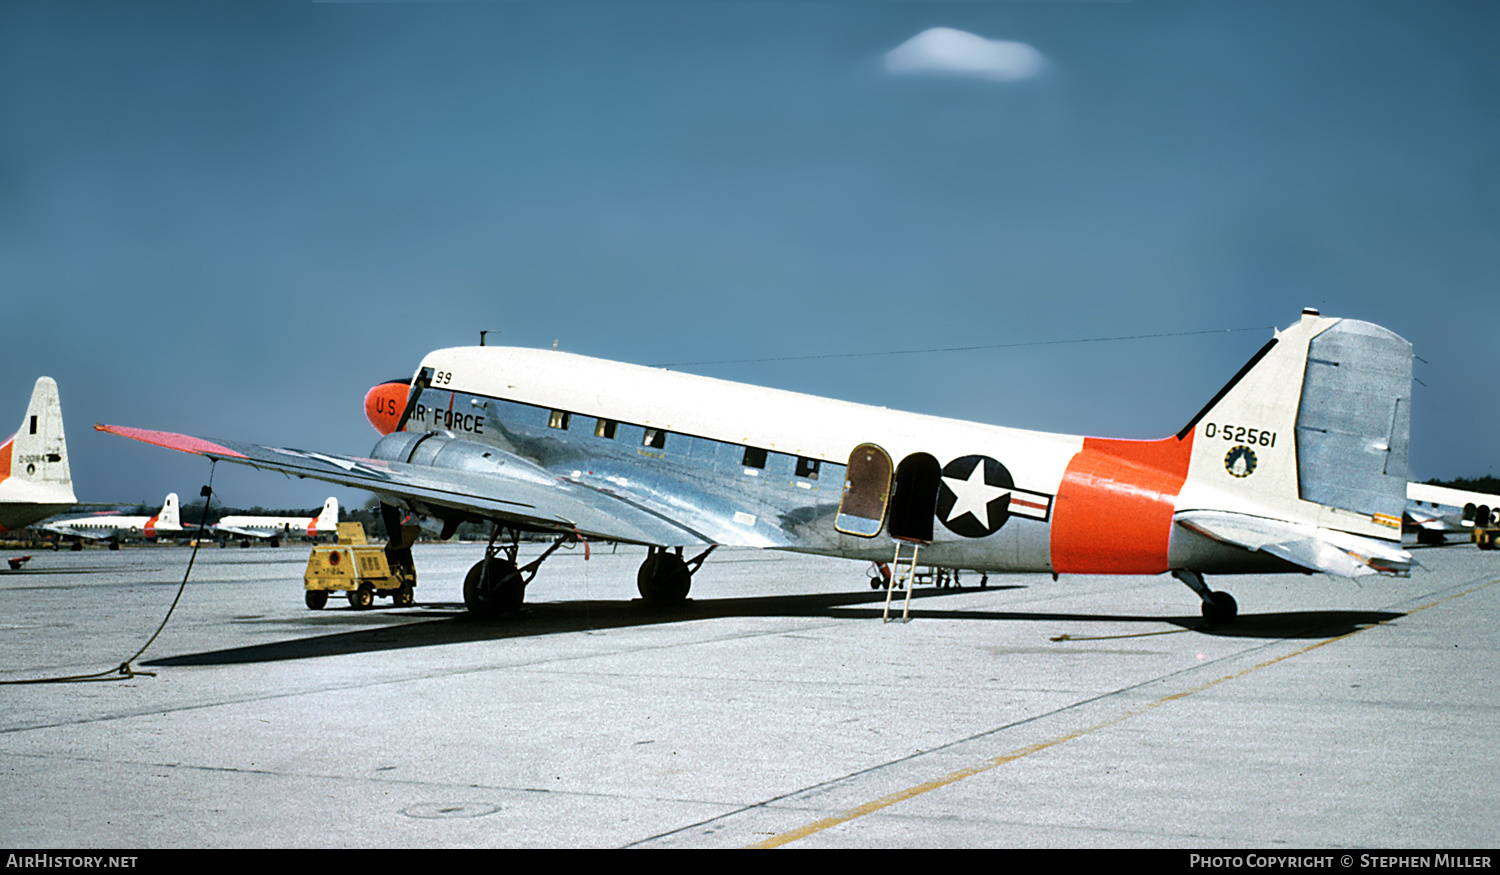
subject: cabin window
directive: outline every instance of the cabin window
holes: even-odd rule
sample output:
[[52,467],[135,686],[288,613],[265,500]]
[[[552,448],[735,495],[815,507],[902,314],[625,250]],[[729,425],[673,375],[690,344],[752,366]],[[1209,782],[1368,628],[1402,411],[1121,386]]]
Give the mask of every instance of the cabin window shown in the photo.
[[747,447],[744,452],[742,463],[744,467],[762,469],[766,468],[767,458],[767,450],[751,447]]
[[557,410],[552,410],[549,419],[549,427],[553,428],[566,430],[569,426],[570,416],[568,412]]
[[796,475],[810,479],[817,479],[820,462],[819,460],[802,457],[798,457],[796,468]]
[[598,419],[596,423],[596,427],[594,431],[595,436],[610,439],[614,439],[618,423],[612,420]]
[[665,444],[666,434],[665,430],[650,428],[646,428],[643,440],[643,446],[659,449],[664,448]]

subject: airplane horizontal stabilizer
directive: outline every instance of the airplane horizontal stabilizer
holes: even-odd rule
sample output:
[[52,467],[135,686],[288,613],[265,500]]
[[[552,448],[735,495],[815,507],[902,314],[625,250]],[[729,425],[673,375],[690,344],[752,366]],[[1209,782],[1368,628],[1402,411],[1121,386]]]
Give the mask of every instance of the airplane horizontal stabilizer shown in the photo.
[[1175,513],[1174,521],[1188,529],[1220,542],[1235,545],[1251,551],[1263,551],[1306,569],[1351,578],[1373,574],[1406,575],[1414,563],[1409,553],[1396,547],[1373,539],[1311,525],[1224,511],[1193,510]]

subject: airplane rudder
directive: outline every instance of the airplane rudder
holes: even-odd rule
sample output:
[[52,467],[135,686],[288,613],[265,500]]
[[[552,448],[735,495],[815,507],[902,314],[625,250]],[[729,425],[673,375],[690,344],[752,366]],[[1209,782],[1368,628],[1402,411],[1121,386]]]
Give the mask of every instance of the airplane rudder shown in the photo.
[[1399,521],[1406,503],[1413,352],[1410,342],[1375,323],[1342,320],[1310,340],[1296,428],[1299,488],[1303,500],[1371,516],[1379,522]]

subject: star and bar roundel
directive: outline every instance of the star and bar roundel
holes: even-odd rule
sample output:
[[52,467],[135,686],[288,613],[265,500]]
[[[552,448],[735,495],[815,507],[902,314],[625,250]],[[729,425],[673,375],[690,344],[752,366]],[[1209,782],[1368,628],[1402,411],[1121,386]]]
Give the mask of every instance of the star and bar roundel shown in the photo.
[[1045,521],[1049,518],[1052,496],[1015,488],[1013,479],[1007,468],[997,460],[983,455],[968,455],[949,462],[942,470],[935,514],[950,531],[965,537],[985,537],[999,530],[1012,515]]

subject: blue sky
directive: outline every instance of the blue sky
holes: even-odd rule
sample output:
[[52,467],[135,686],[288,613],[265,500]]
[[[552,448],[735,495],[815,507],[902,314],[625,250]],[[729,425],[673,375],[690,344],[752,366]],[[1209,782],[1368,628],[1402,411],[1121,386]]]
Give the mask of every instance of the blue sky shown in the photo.
[[[427,350],[478,341],[547,347],[640,363],[723,362],[684,370],[923,412],[1043,430],[1145,439],[1175,432],[1269,336],[1269,330],[915,355],[761,362],[731,361],[1288,325],[1304,305],[1389,326],[1416,345],[1412,461],[1416,478],[1496,473],[1500,253],[1500,10],[1489,4],[1436,2],[788,3],[7,3],[0,6],[0,283],[10,381],[0,388],[0,418],[19,419],[35,375],[59,380],[80,499],[155,502],[168,491],[196,494],[208,464],[91,432],[96,421],[359,454],[376,439],[360,408],[369,385],[409,374]],[[891,72],[886,54],[934,26],[1030,47],[1042,61],[1034,74],[1012,78]],[[316,507],[329,490],[276,475],[219,470],[215,482],[228,503]]]

